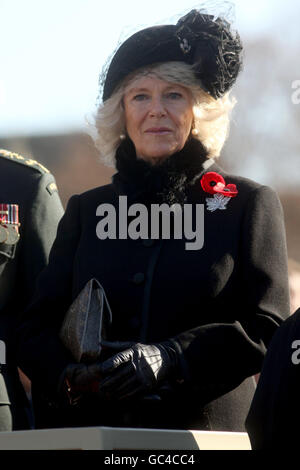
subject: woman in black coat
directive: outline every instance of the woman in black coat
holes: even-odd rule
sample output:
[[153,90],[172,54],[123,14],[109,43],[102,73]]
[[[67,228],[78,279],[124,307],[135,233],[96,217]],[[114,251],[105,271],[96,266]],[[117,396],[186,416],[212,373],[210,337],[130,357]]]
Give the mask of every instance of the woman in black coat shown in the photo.
[[[119,48],[112,60],[104,79],[103,100],[97,115],[98,145],[104,157],[115,164],[117,170],[112,183],[72,197],[60,225],[47,268],[41,277],[34,301],[25,314],[23,327],[19,331],[19,355],[21,367],[32,380],[38,426],[79,425],[108,425],[245,431],[244,422],[254,391],[253,374],[259,372],[268,343],[282,319],[289,311],[289,300],[285,235],[281,205],[274,191],[247,179],[227,174],[215,163],[227,135],[228,117],[232,104],[228,94],[240,70],[242,49],[239,36],[232,32],[228,23],[193,10],[175,25],[148,28],[133,35]],[[103,358],[93,365],[77,364],[59,338],[59,331],[66,311],[92,277],[102,284],[112,311],[112,321],[108,333],[109,342],[129,342],[131,346],[119,351],[105,349]],[[157,217],[158,206],[163,204],[164,217]],[[68,406],[64,400],[64,389],[73,405]],[[171,206],[175,212],[174,219],[167,213]]]

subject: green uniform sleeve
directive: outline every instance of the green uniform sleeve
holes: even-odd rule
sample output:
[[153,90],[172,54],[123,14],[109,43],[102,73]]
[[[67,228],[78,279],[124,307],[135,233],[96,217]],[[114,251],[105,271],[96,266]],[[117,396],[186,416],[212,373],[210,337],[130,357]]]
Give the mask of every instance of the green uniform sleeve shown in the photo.
[[50,174],[42,174],[34,188],[27,208],[24,221],[24,226],[20,228],[21,234],[20,258],[19,262],[20,276],[18,276],[22,283],[21,290],[24,294],[24,303],[26,304],[33,294],[37,277],[44,267],[47,265],[50,251],[56,236],[58,224],[64,212],[53,176]]

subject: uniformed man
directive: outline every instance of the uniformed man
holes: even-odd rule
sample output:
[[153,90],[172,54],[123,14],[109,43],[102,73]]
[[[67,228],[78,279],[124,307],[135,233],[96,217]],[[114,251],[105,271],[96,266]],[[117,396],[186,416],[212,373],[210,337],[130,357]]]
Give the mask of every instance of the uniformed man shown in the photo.
[[14,354],[14,333],[19,314],[28,303],[33,293],[37,276],[47,263],[50,249],[56,235],[57,225],[63,214],[63,208],[57,190],[54,178],[46,168],[36,161],[5,150],[0,150],[0,310],[0,342],[1,346],[0,363],[0,431],[8,431],[18,429],[25,429],[30,427],[30,421],[29,404],[20,380]]

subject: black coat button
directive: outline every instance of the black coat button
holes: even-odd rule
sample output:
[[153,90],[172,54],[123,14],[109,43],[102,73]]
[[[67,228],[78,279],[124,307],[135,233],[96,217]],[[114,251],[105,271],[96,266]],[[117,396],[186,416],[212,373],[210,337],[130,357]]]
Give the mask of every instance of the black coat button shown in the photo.
[[155,241],[151,239],[144,239],[143,241],[143,245],[146,247],[150,247],[154,245]]
[[129,320],[129,324],[132,329],[138,329],[141,325],[141,320],[139,318],[135,317],[134,317]]
[[143,283],[145,279],[145,275],[142,273],[137,273],[133,276],[132,280],[135,284],[139,284]]

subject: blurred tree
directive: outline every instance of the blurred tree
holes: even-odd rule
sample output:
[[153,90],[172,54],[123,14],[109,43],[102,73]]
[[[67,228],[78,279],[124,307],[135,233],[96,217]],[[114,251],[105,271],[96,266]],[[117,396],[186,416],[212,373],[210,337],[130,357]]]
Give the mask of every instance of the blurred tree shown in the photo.
[[244,69],[237,83],[234,93],[238,101],[233,113],[233,121],[231,126],[230,137],[224,149],[224,166],[237,173],[255,179],[259,182],[269,184],[278,190],[297,191],[300,187],[300,104],[293,104],[292,99],[293,90],[292,83],[299,77],[299,68],[296,60],[297,54],[296,44],[292,50],[282,42],[278,42],[276,38],[264,37],[251,42],[245,42],[245,50]]

